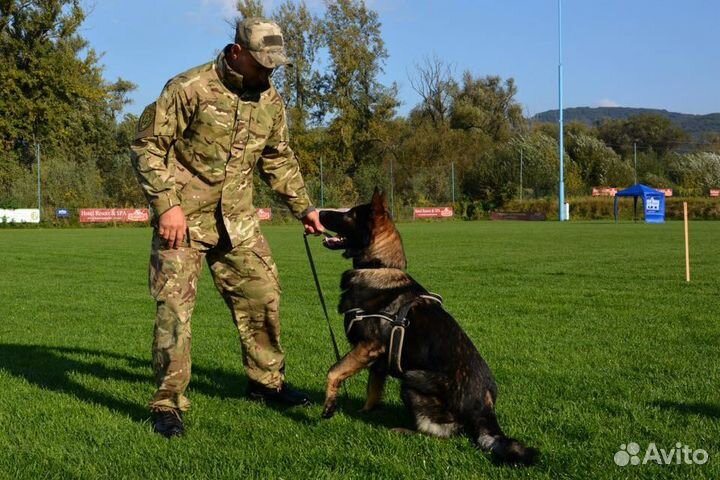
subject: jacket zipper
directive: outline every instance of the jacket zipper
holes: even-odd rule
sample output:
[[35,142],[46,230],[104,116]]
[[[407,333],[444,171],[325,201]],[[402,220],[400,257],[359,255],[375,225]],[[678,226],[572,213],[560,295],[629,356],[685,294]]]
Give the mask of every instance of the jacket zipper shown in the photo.
[[228,151],[228,156],[226,162],[226,166],[231,158],[232,154],[232,150],[237,131],[237,122],[239,114],[240,105],[240,101],[239,97],[236,101],[236,105],[233,123],[232,129],[231,140]]

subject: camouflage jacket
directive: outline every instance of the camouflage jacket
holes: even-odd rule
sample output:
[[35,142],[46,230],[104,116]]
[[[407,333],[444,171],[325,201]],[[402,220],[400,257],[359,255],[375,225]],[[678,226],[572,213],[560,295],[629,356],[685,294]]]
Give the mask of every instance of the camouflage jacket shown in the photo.
[[245,89],[242,85],[242,76],[231,70],[222,52],[215,61],[194,68],[171,79],[166,85],[157,101],[146,107],[138,122],[138,130],[132,146],[132,164],[156,217],[178,204],[186,215],[191,245],[215,245],[218,240],[218,222],[222,220],[233,246],[249,244],[259,233],[258,219],[253,204],[253,172],[256,167],[267,184],[284,199],[295,217],[301,218],[312,209],[295,156],[288,144],[288,132],[283,101],[273,86],[263,91]]

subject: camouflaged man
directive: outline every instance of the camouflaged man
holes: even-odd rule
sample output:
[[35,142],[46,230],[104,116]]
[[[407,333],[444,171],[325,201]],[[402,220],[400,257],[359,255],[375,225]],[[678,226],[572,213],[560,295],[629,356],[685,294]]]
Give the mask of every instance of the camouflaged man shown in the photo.
[[190,379],[191,318],[203,259],[207,260],[215,283],[229,308],[240,335],[243,364],[248,375],[248,398],[294,405],[309,404],[309,397],[284,383],[284,354],[280,342],[278,310],[280,293],[276,266],[261,231],[253,204],[253,173],[256,168],[267,184],[284,199],[294,216],[301,220],[307,233],[322,232],[317,211],[312,206],[289,141],[283,101],[269,79],[273,69],[288,63],[280,26],[261,18],[247,18],[236,25],[235,43],[226,46],[216,60],[176,76],[167,83],[157,101],[146,108],[138,123],[138,131],[132,147],[135,172],[155,214],[149,274],[150,291],[157,303],[153,348],[153,366],[157,388],[150,404],[156,432],[169,437],[184,434],[182,414],[191,404],[184,394]]

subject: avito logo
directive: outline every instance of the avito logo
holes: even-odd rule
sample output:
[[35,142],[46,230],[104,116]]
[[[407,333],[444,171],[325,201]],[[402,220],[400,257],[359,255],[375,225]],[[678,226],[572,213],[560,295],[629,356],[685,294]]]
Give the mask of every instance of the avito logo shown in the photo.
[[676,443],[674,448],[668,450],[660,448],[653,442],[649,444],[642,457],[639,456],[641,449],[640,445],[634,442],[620,445],[620,450],[614,454],[614,460],[617,465],[623,467],[629,465],[644,465],[648,463],[655,463],[659,465],[666,465],[675,464],[680,465],[684,464],[691,465],[691,464],[702,465],[709,461],[709,455],[707,451],[703,449],[692,449],[688,445],[684,445],[680,442]]

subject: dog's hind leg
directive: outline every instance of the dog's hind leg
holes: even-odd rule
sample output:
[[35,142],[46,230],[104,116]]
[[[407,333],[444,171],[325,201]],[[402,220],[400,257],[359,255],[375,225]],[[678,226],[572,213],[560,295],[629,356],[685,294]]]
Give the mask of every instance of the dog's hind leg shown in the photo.
[[358,344],[338,362],[330,368],[327,377],[326,395],[322,415],[323,419],[332,417],[336,410],[337,406],[337,393],[339,388],[343,381],[366,368],[381,355],[385,352],[385,346],[379,342],[374,341],[370,342],[361,342]]
[[369,371],[366,402],[360,412],[368,412],[376,407],[381,402],[387,377],[387,372],[382,369],[371,367]]
[[401,389],[402,400],[414,416],[417,431],[428,435],[443,438],[448,438],[458,433],[462,427],[450,410],[445,399],[446,393],[442,382],[436,382],[438,376],[429,372],[415,371],[410,377],[406,376]]

